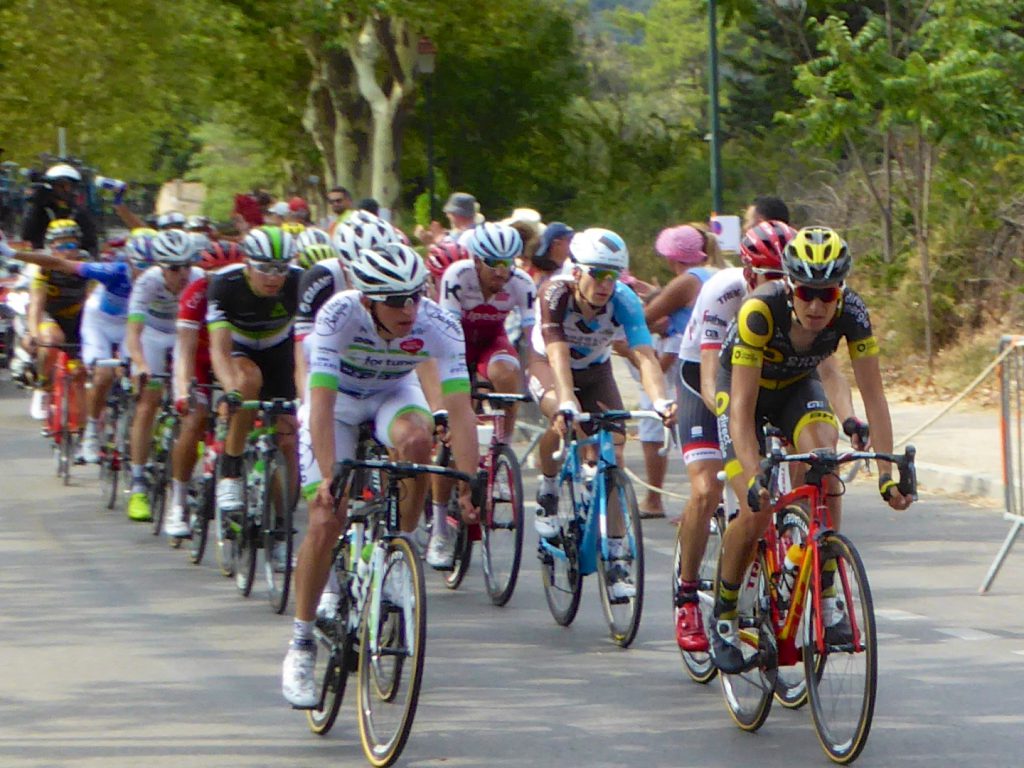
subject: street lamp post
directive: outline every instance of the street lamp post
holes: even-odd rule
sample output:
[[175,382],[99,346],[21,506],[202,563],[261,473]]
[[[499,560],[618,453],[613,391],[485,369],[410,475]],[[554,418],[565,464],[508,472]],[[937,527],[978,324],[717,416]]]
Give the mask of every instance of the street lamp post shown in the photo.
[[712,197],[712,213],[722,213],[721,183],[720,134],[719,115],[718,68],[716,0],[709,0],[708,7],[709,61],[710,134],[710,178]]
[[427,143],[429,214],[430,221],[435,220],[435,197],[434,142],[433,77],[435,70],[436,56],[437,50],[431,39],[424,35],[419,38],[417,53],[417,68],[420,73],[426,76],[424,80],[425,98],[427,114]]

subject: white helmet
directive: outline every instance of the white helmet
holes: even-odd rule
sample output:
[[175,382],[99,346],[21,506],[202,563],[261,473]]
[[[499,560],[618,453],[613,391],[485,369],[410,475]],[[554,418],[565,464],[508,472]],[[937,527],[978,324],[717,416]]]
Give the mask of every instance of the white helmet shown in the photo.
[[623,239],[613,231],[601,228],[589,228],[573,236],[570,242],[570,254],[575,263],[584,266],[602,267],[622,271],[629,267],[629,255],[627,247]]
[[250,260],[263,262],[288,262],[293,258],[295,250],[295,238],[280,227],[265,225],[250,230],[242,242],[242,250]]
[[159,215],[157,219],[157,228],[161,230],[176,228],[185,228],[187,221],[185,215],[176,211],[171,211]]
[[388,243],[374,250],[364,249],[359,252],[358,259],[349,265],[353,286],[368,297],[385,297],[389,295],[411,293],[420,289],[426,284],[427,271],[421,257],[411,247],[398,243]]
[[523,246],[522,237],[516,229],[508,225],[499,223],[486,222],[472,229],[466,243],[467,250],[475,257],[485,262],[514,259],[522,254]]
[[67,180],[79,183],[82,181],[81,174],[73,167],[67,164],[62,163],[53,166],[48,169],[45,174],[45,178],[49,181]]
[[394,228],[383,220],[367,212],[359,212],[334,229],[333,244],[344,264],[350,265],[359,258],[359,251],[366,249],[376,249],[384,245],[398,241]]
[[155,263],[162,265],[184,265],[194,262],[196,254],[195,243],[190,234],[183,231],[174,229],[161,232],[153,239],[152,247]]

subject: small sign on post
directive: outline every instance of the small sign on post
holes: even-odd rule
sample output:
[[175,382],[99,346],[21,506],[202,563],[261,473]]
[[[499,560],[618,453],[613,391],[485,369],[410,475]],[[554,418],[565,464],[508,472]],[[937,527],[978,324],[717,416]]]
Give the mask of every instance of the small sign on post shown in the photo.
[[710,230],[716,236],[720,248],[723,252],[734,253],[739,252],[741,229],[740,217],[733,215],[722,215],[712,214],[709,221]]

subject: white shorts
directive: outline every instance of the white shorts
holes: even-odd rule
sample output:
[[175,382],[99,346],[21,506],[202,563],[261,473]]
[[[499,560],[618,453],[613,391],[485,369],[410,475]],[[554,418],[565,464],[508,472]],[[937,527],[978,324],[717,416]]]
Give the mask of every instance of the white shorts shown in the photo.
[[80,330],[82,341],[82,360],[89,367],[97,360],[108,359],[117,355],[123,344],[126,327],[126,316],[116,317],[105,313],[90,303],[86,303],[82,316]]
[[[354,458],[360,425],[371,421],[374,426],[374,437],[389,449],[394,447],[389,438],[390,426],[397,416],[410,411],[421,411],[429,420],[431,412],[418,381],[415,377],[409,377],[397,386],[364,399],[356,398],[339,392],[335,403],[334,423],[335,461]],[[322,479],[320,469],[313,454],[309,426],[310,406],[308,397],[299,410],[299,467],[303,493],[308,499],[314,494]]]
[[[141,344],[146,364],[152,374],[166,374],[170,372],[169,359],[174,349],[176,341],[176,334],[158,332],[147,326],[142,329]],[[133,364],[133,374],[137,372]]]

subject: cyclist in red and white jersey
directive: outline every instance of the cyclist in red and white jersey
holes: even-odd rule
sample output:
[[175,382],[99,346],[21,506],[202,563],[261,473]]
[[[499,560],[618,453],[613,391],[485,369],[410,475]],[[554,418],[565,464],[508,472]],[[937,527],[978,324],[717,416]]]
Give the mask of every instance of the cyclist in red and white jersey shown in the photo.
[[439,301],[441,280],[447,268],[457,261],[470,258],[468,251],[461,245],[451,239],[444,239],[428,247],[428,252],[424,260],[430,274],[428,282],[430,297],[435,302]]

